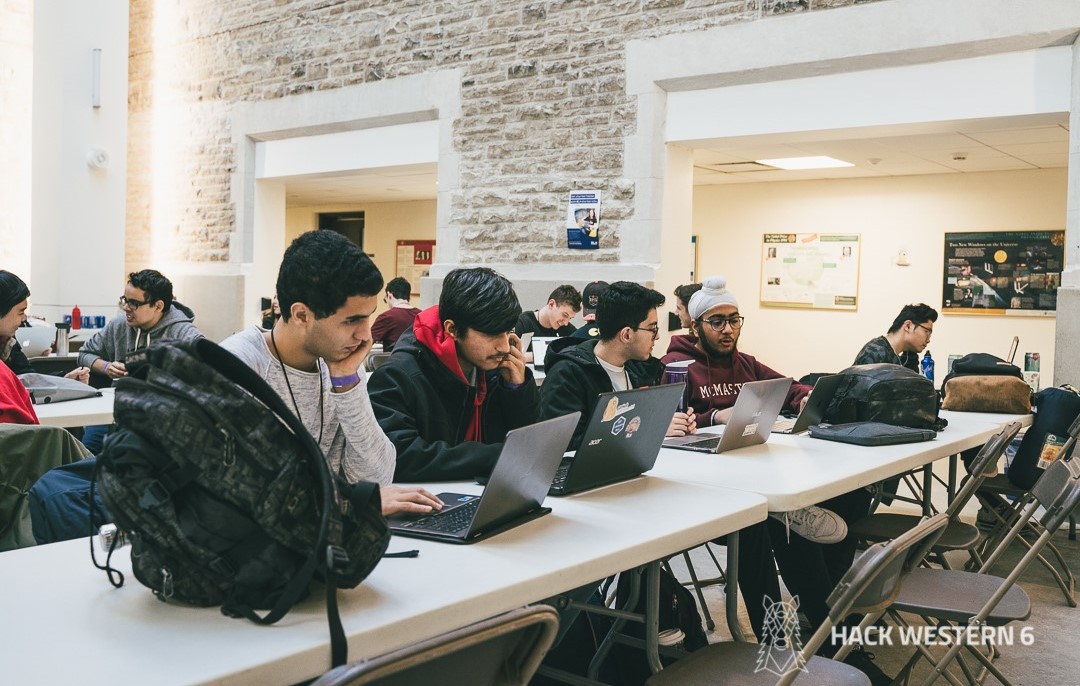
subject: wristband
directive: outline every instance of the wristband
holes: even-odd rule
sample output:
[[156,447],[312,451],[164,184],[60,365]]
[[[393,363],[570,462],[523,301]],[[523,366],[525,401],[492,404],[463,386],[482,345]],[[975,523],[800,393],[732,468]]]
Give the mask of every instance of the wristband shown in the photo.
[[359,383],[360,381],[360,377],[359,372],[354,372],[352,375],[338,377],[332,376],[330,377],[332,388],[341,388]]
[[105,365],[102,369],[102,374],[103,374],[107,375],[107,371],[111,363],[109,361],[105,361]]

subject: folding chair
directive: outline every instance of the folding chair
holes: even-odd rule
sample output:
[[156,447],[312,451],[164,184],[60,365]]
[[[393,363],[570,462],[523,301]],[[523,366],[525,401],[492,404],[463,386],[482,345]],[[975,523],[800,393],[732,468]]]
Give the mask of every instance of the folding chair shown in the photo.
[[[858,557],[827,600],[830,610],[827,618],[800,651],[796,652],[798,629],[794,612],[783,610],[776,616],[776,624],[795,633],[777,634],[773,643],[756,644],[737,642],[716,643],[703,648],[649,678],[647,686],[693,686],[735,684],[775,684],[785,686],[798,679],[799,686],[825,685],[836,686],[871,684],[869,679],[853,666],[816,656],[816,652],[832,634],[832,630],[852,612],[867,615],[860,626],[865,629],[891,604],[899,590],[902,579],[918,565],[947,524],[948,516],[939,514],[925,520],[893,540],[874,544]],[[840,659],[846,652],[846,648],[836,654]]]
[[[1059,460],[1050,466],[1031,490],[1031,500],[1024,507],[1019,517],[987,558],[979,572],[922,568],[914,570],[903,583],[898,597],[888,612],[889,616],[902,626],[911,626],[899,613],[916,614],[938,629],[976,627],[1002,627],[1014,621],[1026,620],[1030,615],[1030,599],[1016,581],[1080,502],[1080,460]],[[946,667],[955,659],[969,685],[980,681],[961,654],[961,649],[972,656],[1001,683],[1007,686],[1011,683],[979,649],[979,645],[965,643],[965,633],[957,630],[955,641],[939,659],[935,659],[927,646],[920,645],[897,678],[908,676],[915,664],[924,658],[933,663],[933,668],[922,683],[927,686],[943,675],[953,685],[961,683]],[[1040,506],[1046,511],[1039,519],[1041,534],[1030,546],[1022,558],[1004,579],[987,573],[1034,518]]]
[[[983,556],[998,545],[1021,515],[1026,505],[1030,503],[1032,498],[1031,492],[1013,485],[1004,474],[987,479],[976,493],[980,502],[994,517],[995,523],[981,545],[980,552]],[[1052,542],[1047,542],[1046,551],[1056,560],[1057,566],[1044,555],[1039,554],[1036,558],[1048,571],[1059,587],[1069,607],[1077,607],[1074,574],[1060,551]],[[1059,452],[1059,461],[1071,460],[1080,430],[1080,416],[1071,425],[1068,432],[1069,437]],[[1042,535],[1044,529],[1038,520],[1032,519],[1016,539],[1029,549],[1032,541]],[[1075,540],[1075,527],[1073,518],[1069,512],[1070,531],[1069,540]]]
[[[950,551],[966,550],[978,566],[983,562],[977,550],[981,535],[977,527],[959,520],[963,509],[986,479],[986,469],[996,464],[1005,449],[1022,428],[1020,422],[1013,422],[987,441],[969,467],[970,472],[945,512],[949,519],[949,523],[931,551],[945,568],[951,568],[943,553]],[[849,525],[849,533],[861,542],[870,543],[894,538],[918,523],[920,516],[900,513],[874,513]]]
[[[726,594],[728,585],[726,575],[722,565],[710,547],[710,543],[721,544],[717,542],[707,542],[701,546],[711,559],[717,570],[717,577],[699,578],[690,556],[690,552],[696,548],[683,551],[676,556],[681,556],[690,578],[690,582],[683,582],[683,585],[693,589],[697,597],[699,606],[703,615],[708,632],[715,631],[715,622],[712,617],[703,594],[703,588],[714,585],[724,585]],[[674,576],[674,572],[670,569],[670,560],[663,564]]]
[[548,605],[535,605],[516,610],[372,659],[340,666],[326,673],[314,682],[311,686],[414,686],[418,684],[468,684],[478,686],[524,686],[529,682],[555,637],[558,629],[558,613]]

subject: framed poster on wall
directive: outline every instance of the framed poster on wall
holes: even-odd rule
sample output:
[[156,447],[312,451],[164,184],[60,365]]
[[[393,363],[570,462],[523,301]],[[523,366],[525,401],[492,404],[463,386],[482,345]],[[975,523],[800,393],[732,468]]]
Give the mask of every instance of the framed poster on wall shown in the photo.
[[1056,294],[1064,267],[1064,231],[1012,231],[1004,232],[945,233],[944,266],[942,308],[944,312],[966,314],[1054,316],[1056,312]]
[[760,302],[762,306],[817,309],[857,310],[858,302],[860,234],[788,233],[769,233],[763,235]]
[[420,278],[428,276],[433,259],[435,240],[398,240],[396,244],[397,250],[396,276],[402,277],[409,281],[412,290],[411,295],[419,296]]

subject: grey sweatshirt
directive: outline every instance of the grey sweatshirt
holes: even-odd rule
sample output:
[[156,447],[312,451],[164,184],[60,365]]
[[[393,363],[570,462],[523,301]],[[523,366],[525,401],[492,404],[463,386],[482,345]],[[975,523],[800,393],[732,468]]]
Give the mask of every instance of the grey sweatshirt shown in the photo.
[[174,300],[170,309],[150,331],[144,332],[140,329],[128,326],[124,316],[116,317],[109,321],[105,328],[93,335],[80,349],[78,361],[80,365],[90,367],[99,359],[111,362],[124,362],[129,354],[140,348],[148,347],[155,340],[188,340],[204,336],[193,324],[194,314],[191,309]]

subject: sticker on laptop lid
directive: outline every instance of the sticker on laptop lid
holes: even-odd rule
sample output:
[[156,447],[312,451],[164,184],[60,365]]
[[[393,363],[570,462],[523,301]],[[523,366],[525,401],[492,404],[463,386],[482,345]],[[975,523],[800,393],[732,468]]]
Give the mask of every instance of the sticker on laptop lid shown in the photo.
[[745,437],[756,433],[758,428],[758,423],[752,423],[746,425],[743,430],[741,436]]
[[617,396],[612,396],[605,407],[601,422],[607,422],[634,409],[636,405],[632,403],[624,403],[620,405]]
[[617,435],[622,432],[626,424],[626,420],[625,417],[619,417],[613,424],[611,430],[612,435]]

